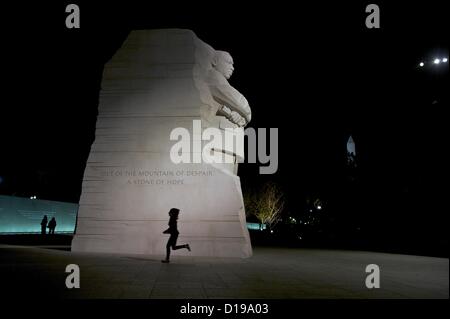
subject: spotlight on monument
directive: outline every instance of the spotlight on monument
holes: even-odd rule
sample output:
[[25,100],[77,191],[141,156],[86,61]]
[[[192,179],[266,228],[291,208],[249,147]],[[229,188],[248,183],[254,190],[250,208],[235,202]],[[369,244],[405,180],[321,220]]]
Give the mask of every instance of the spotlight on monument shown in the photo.
[[436,64],[440,64],[441,60],[437,58],[435,59],[434,59],[433,63]]

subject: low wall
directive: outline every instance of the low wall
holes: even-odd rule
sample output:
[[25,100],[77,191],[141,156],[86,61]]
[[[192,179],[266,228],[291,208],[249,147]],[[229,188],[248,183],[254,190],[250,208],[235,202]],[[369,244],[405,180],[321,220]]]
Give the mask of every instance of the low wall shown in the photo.
[[52,217],[55,217],[57,224],[55,231],[57,233],[73,233],[75,228],[78,204],[72,203],[33,199],[10,196],[4,196],[0,195],[0,233],[40,233],[41,229],[40,223],[44,215],[47,215],[49,222]]

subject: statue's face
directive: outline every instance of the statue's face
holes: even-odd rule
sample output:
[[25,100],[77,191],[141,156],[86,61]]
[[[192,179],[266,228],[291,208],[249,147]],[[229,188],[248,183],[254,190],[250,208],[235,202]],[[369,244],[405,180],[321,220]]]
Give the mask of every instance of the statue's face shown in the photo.
[[220,51],[218,51],[216,57],[215,66],[214,64],[215,69],[223,75],[226,79],[230,78],[234,70],[233,64],[233,60],[230,54],[226,52]]

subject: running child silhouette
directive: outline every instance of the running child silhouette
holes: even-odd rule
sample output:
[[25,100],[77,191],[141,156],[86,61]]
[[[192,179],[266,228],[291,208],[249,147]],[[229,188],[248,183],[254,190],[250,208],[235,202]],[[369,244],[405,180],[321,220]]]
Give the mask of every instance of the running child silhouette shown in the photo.
[[179,232],[177,228],[177,222],[180,211],[179,209],[175,208],[171,208],[168,214],[169,214],[170,217],[168,225],[170,227],[163,232],[165,234],[170,234],[170,236],[166,246],[166,259],[161,261],[164,263],[169,263],[170,261],[170,254],[171,248],[174,250],[179,250],[177,249],[185,248],[191,251],[189,244],[180,245],[176,245]]

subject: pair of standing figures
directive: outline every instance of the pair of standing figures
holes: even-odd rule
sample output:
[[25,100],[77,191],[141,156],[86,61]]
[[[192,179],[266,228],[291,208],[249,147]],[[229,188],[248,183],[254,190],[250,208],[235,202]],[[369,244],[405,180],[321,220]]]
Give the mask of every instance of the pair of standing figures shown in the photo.
[[189,244],[177,245],[177,240],[179,233],[178,229],[177,228],[177,222],[180,211],[180,210],[176,208],[172,208],[169,212],[170,219],[168,224],[169,226],[170,227],[163,232],[165,234],[170,234],[170,236],[166,246],[166,259],[162,260],[163,263],[169,263],[170,261],[170,255],[171,249],[176,250],[184,248],[190,251],[191,251]]
[[46,233],[46,228],[49,228],[49,234],[54,234],[55,232],[56,225],[57,225],[55,217],[52,217],[52,218],[49,223],[48,220],[47,215],[44,215],[44,216],[41,222],[41,234],[45,235]]

